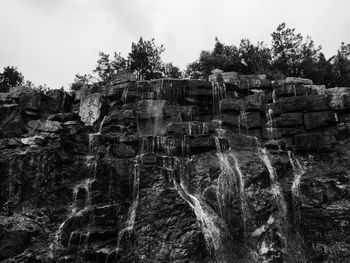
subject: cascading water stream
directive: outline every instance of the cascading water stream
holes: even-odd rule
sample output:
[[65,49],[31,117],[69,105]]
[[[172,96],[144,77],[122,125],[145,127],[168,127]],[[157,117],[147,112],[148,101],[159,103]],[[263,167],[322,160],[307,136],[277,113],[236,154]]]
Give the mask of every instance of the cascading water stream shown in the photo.
[[282,234],[282,238],[284,241],[284,247],[287,251],[288,247],[288,228],[287,209],[287,205],[280,186],[278,182],[276,176],[277,178],[276,172],[272,165],[268,152],[266,148],[261,148],[258,144],[258,151],[260,159],[262,160],[265,165],[267,169],[269,174],[270,184],[271,191],[275,201],[278,208],[278,213],[277,215],[279,220],[279,224],[280,230]]
[[152,135],[158,135],[162,130],[161,123],[162,125],[163,117],[163,112],[165,104],[165,101],[155,100],[149,100],[147,106],[147,114],[153,118],[154,118],[154,123],[153,128]]
[[292,184],[292,188],[291,188],[293,196],[297,198],[300,198],[300,181],[303,174],[305,174],[305,170],[304,169],[297,158],[294,157],[291,151],[288,151],[288,157],[293,169],[294,179]]
[[[55,235],[54,241],[51,245],[51,251],[54,251],[59,244],[60,240],[61,240],[64,227],[68,221],[72,219],[74,217],[82,215],[85,212],[91,207],[91,186],[95,179],[87,178],[89,179],[86,179],[74,186],[73,191],[73,201],[74,201],[69,215],[61,224]],[[80,209],[77,205],[78,201],[78,194],[81,189],[84,189],[86,193],[85,203],[83,207],[81,208]],[[69,239],[68,244],[68,250],[70,245],[72,237],[73,232],[72,232]]]
[[200,197],[190,193],[188,189],[181,178],[177,181],[174,177],[173,179],[173,183],[180,196],[187,202],[194,212],[198,221],[199,221],[205,238],[209,249],[213,249],[215,254],[221,256],[219,251],[223,251],[223,240],[225,233],[225,225],[221,218],[217,216],[213,209],[200,199]]
[[[234,195],[234,189],[236,189],[239,184],[239,193],[241,205],[241,211],[242,215],[243,227],[244,241],[246,237],[245,234],[247,215],[247,202],[245,192],[245,186],[244,177],[239,165],[238,161],[232,149],[229,148],[225,151],[220,142],[220,137],[214,137],[215,141],[218,159],[221,167],[221,171],[218,180],[218,187],[216,192],[220,213],[222,216],[226,213],[223,210],[223,204],[227,198],[229,198]],[[224,130],[219,129],[219,136],[224,134]]]
[[213,110],[214,112],[218,112],[220,109],[220,101],[227,98],[227,89],[225,83],[213,82],[212,83],[212,89],[213,103]]
[[293,202],[293,206],[296,214],[295,219],[297,224],[300,219],[300,211],[298,201],[299,203],[300,197],[300,181],[303,174],[305,174],[305,170],[304,169],[297,158],[294,157],[291,151],[288,151],[288,157],[293,169],[294,178],[291,189]]
[[89,136],[89,149],[91,149],[93,144],[94,140],[95,137],[101,134],[104,123],[106,121],[107,117],[108,116],[104,116],[100,124],[98,132],[94,133],[90,133]]
[[238,118],[238,126],[239,134],[242,134],[242,126],[244,127],[245,131],[245,135],[248,135],[248,131],[247,118],[247,114],[244,108],[243,108],[240,113],[239,117]]

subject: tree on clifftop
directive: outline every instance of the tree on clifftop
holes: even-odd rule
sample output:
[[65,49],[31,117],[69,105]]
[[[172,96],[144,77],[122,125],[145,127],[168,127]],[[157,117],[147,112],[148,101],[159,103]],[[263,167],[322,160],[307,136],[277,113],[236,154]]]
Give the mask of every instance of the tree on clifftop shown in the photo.
[[24,78],[22,74],[22,73],[19,72],[16,67],[11,66],[7,66],[7,68],[6,66],[1,74],[0,72],[0,92],[6,92],[12,87],[20,85],[24,82]]
[[131,71],[135,71],[138,79],[151,79],[157,77],[161,71],[162,63],[160,55],[165,51],[163,45],[159,46],[156,46],[154,39],[150,40],[145,40],[141,37],[137,43],[132,42],[131,51],[128,56],[129,64],[129,68]]
[[180,70],[177,66],[175,66],[171,63],[164,63],[161,68],[162,74],[163,72],[163,77],[168,78],[181,78],[182,76],[182,74]]
[[287,28],[284,22],[277,27],[276,31],[271,34],[272,38],[272,54],[274,61],[274,66],[283,72],[284,74],[293,76],[297,75],[297,66],[301,58],[301,53],[300,51],[303,38],[300,33],[295,34],[295,29]]
[[120,53],[114,53],[114,57],[111,59],[109,54],[103,53],[105,52],[100,52],[99,54],[99,58],[97,62],[97,65],[93,72],[98,74],[100,80],[105,81],[110,81],[115,74],[121,70],[125,70],[127,67],[127,60],[120,55]]
[[333,73],[335,77],[335,84],[339,86],[350,86],[350,44],[341,43],[341,46],[338,51],[336,55],[332,58],[333,64]]

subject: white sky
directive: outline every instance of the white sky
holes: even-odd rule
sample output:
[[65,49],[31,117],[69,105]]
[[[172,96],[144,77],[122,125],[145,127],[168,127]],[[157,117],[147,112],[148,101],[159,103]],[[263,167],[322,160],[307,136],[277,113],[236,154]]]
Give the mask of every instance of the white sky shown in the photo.
[[350,44],[350,0],[198,0],[30,0],[0,0],[0,70],[7,65],[17,66],[26,78],[37,84],[47,84],[52,88],[58,88],[64,85],[66,89],[73,80],[76,73],[89,73],[95,66],[99,51],[110,53],[117,51],[126,57],[130,50],[131,42],[137,41],[141,35],[146,39],[155,38],[157,44],[164,44],[166,50],[163,56],[164,62],[171,62],[183,69],[191,62],[198,58],[200,51],[213,48],[215,36],[226,44],[238,44],[242,38],[249,38],[252,42],[263,41],[270,46],[271,34],[281,22],[286,22],[288,27],[293,27],[304,36],[310,35],[317,45],[322,45],[324,54],[328,57],[334,54],[342,41]]

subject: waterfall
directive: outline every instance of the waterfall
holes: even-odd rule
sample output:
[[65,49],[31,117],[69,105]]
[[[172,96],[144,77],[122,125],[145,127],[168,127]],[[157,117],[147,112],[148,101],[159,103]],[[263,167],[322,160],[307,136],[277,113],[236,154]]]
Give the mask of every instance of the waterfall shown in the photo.
[[274,89],[272,93],[272,99],[273,103],[276,103],[277,100],[276,95],[276,90]]
[[266,148],[260,148],[258,145],[258,151],[260,159],[262,160],[268,170],[271,187],[271,191],[275,201],[278,208],[278,216],[280,221],[279,224],[280,229],[283,236],[282,237],[284,241],[284,245],[285,249],[288,249],[288,230],[287,209],[287,205],[280,186],[276,178],[277,177],[276,172],[272,165],[271,161]]
[[129,208],[127,218],[125,223],[125,227],[118,233],[117,245],[115,251],[110,252],[107,256],[105,262],[108,262],[110,255],[114,252],[118,254],[120,250],[121,242],[125,234],[129,234],[130,235],[134,229],[135,222],[136,218],[136,214],[138,206],[139,198],[139,194],[140,172],[140,168],[138,163],[135,163],[133,167],[133,181],[132,198],[132,202]]
[[303,174],[305,174],[305,170],[304,169],[297,158],[294,157],[291,151],[288,151],[288,156],[290,164],[291,163],[293,171],[294,178],[291,189],[292,194],[293,206],[293,207],[295,211],[295,215],[294,220],[297,225],[300,220],[300,216],[301,218],[300,211],[299,204],[298,204],[300,200],[300,181]]
[[180,183],[174,180],[174,184],[180,196],[187,202],[194,212],[197,218],[201,223],[202,230],[208,246],[216,251],[222,248],[222,234],[220,228],[217,224],[223,224],[220,219],[210,207],[200,200],[200,198],[190,193],[182,180],[180,178]]
[[192,123],[190,122],[188,122],[188,135],[191,136],[192,134]]
[[266,128],[269,140],[273,140],[274,137],[275,139],[277,129],[273,127],[273,116],[272,118],[273,110],[270,108],[269,108],[266,113],[266,120],[267,120],[266,124]]
[[[56,232],[54,240],[50,247],[51,247],[51,252],[55,250],[56,246],[58,246],[60,241],[62,237],[63,229],[66,223],[74,217],[81,215],[81,214],[89,209],[91,204],[91,186],[95,179],[91,179],[89,178],[80,182],[76,185],[74,186],[73,191],[73,204],[72,204],[70,213],[66,219],[61,224]],[[80,189],[84,189],[86,192],[85,204],[84,205],[80,210],[77,204],[78,193]],[[69,247],[73,232],[70,235],[70,236],[68,244],[68,249]]]
[[[241,209],[243,225],[244,241],[245,239],[245,234],[247,215],[247,204],[245,192],[245,184],[243,174],[240,168],[239,163],[235,155],[230,148],[224,152],[218,137],[214,137],[216,146],[217,154],[221,170],[220,174],[218,178],[218,185],[216,193],[217,198],[220,212],[221,215],[224,216],[223,206],[226,199],[231,197],[234,193],[234,189],[236,189],[239,184],[239,193],[241,205]],[[233,160],[233,165],[231,164]]]
[[98,132],[94,133],[90,133],[89,136],[89,149],[91,150],[93,146],[95,138],[99,136],[100,134],[101,136],[101,133],[104,123],[108,117],[106,116],[104,116],[99,126],[99,128]]
[[163,110],[165,105],[165,101],[159,100],[149,100],[147,104],[147,113],[150,117],[154,118],[153,132],[151,133],[154,135],[158,135],[156,134],[162,133],[161,126],[163,118]]
[[304,169],[301,165],[298,159],[294,157],[291,151],[288,151],[288,156],[290,164],[291,163],[293,171],[294,177],[294,179],[292,185],[292,193],[294,197],[299,198],[300,198],[300,181],[303,174],[305,174],[305,170]]
[[227,96],[227,89],[225,83],[212,82],[212,86],[213,106],[213,111],[215,112],[219,112],[220,105],[220,101],[226,98]]
[[245,134],[248,135],[247,118],[247,114],[244,108],[243,108],[238,118],[238,126],[239,134],[242,134],[242,125],[245,129]]
[[176,150],[176,144],[174,140],[165,136],[141,136],[140,138],[141,142],[140,151],[140,155],[144,154],[145,153],[158,153],[158,154],[162,153],[169,156],[173,156],[175,154]]
[[279,205],[282,210],[282,211],[285,215],[287,210],[286,206],[280,186],[276,179],[276,173],[274,168],[273,167],[266,148],[260,148],[259,146],[259,150],[258,148],[260,158],[264,163],[267,169],[268,169],[271,187],[272,193],[277,200],[279,200]]
[[121,100],[125,105],[129,91],[129,87],[128,86],[124,88],[123,91],[121,98]]

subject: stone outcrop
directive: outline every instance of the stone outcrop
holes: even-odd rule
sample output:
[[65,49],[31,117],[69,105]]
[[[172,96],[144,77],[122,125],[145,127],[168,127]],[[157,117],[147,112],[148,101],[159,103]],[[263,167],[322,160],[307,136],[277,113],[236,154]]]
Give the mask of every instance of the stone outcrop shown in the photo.
[[315,85],[309,80],[294,77],[280,81],[270,80],[264,75],[240,75],[234,72],[214,71],[210,81],[181,79],[162,79],[147,81],[138,81],[126,72],[110,83],[96,83],[72,94],[57,90],[43,94],[27,89],[16,88],[0,96],[0,261],[7,262],[218,262],[347,262],[350,254],[349,228],[350,210],[349,200],[350,192],[350,88],[327,88]]

